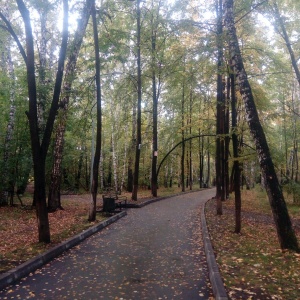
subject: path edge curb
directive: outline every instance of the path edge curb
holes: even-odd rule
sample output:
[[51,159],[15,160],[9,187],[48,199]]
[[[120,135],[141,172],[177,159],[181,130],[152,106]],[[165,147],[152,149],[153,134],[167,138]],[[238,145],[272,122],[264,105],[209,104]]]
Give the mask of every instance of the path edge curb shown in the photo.
[[0,275],[0,290],[3,289],[24,277],[28,276],[28,275],[49,262],[63,253],[68,250],[77,245],[92,235],[100,231],[111,224],[115,222],[121,218],[127,215],[127,211],[123,211],[95,225],[72,237],[64,241],[43,253],[36,256],[14,268]]
[[201,212],[201,219],[202,233],[205,253],[208,267],[209,277],[212,287],[214,296],[216,300],[227,300],[229,299],[226,291],[224,285],[216,260],[210,239],[210,238],[207,226],[205,214],[205,209],[206,203],[211,199],[209,199],[203,204]]

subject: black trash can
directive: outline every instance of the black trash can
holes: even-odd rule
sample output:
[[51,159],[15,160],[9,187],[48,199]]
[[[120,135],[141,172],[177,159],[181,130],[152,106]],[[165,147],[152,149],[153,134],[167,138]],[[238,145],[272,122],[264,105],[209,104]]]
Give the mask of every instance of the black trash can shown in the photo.
[[103,200],[103,212],[111,213],[112,212],[116,209],[115,198],[109,197],[104,197]]

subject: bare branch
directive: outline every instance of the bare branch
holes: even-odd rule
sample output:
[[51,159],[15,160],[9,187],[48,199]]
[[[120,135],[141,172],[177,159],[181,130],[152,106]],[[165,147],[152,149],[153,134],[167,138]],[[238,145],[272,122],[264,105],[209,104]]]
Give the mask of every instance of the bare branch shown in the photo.
[[0,27],[9,32],[14,39],[24,60],[26,64],[27,62],[27,57],[24,49],[20,42],[20,41],[13,29],[10,22],[7,19],[1,11],[0,13],[0,17],[6,25],[7,26],[1,25],[0,26]]
[[268,2],[268,0],[265,0],[261,2],[256,5],[249,11],[241,17],[236,21],[235,22],[234,24],[236,24],[245,17],[258,7],[265,3],[266,2]]

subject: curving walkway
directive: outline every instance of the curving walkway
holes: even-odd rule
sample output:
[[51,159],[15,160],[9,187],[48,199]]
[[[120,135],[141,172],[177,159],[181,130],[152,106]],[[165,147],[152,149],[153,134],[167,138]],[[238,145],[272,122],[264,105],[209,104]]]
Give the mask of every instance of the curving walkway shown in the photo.
[[208,273],[201,232],[201,208],[205,201],[215,195],[215,190],[207,190],[169,198],[138,209],[131,209],[127,211],[128,215],[83,242],[16,284],[12,285],[0,292],[0,299],[127,299],[136,299],[140,300],[149,299],[209,299],[212,295],[212,290],[209,283]]

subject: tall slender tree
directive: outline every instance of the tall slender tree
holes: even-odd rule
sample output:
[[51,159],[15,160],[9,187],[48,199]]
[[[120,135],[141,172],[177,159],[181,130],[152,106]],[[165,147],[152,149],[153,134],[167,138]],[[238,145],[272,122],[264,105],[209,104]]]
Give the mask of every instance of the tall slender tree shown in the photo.
[[93,169],[91,189],[91,195],[92,197],[89,211],[89,215],[88,220],[91,221],[95,221],[96,217],[96,207],[98,184],[99,166],[101,150],[102,136],[102,122],[101,99],[101,94],[100,71],[100,64],[99,43],[97,23],[96,13],[95,0],[91,0],[93,3],[91,12],[93,23],[94,48],[95,52],[95,67],[96,75],[95,73],[96,92],[97,114],[97,121],[96,140],[96,144],[95,153],[93,161]]
[[250,131],[256,147],[262,174],[264,179],[269,200],[272,210],[280,245],[282,249],[287,249],[298,250],[298,246],[297,239],[294,232],[280,185],[277,177],[267,141],[262,127],[259,118],[250,84],[245,69],[236,31],[234,17],[234,0],[225,0],[224,4],[225,10],[225,25],[227,32],[227,36],[231,63],[243,101],[245,105],[245,110]]
[[64,15],[62,39],[59,56],[58,65],[52,101],[44,133],[41,141],[40,141],[38,121],[37,104],[37,92],[35,66],[35,58],[34,41],[31,23],[30,13],[23,0],[16,0],[25,28],[25,39],[26,47],[24,49],[18,37],[9,21],[1,14],[0,16],[5,23],[8,31],[12,34],[19,48],[21,54],[26,64],[28,93],[29,101],[29,110],[27,114],[29,122],[34,174],[34,197],[36,200],[36,209],[38,224],[39,241],[48,243],[50,240],[50,231],[47,208],[46,201],[46,193],[45,166],[47,154],[54,122],[58,107],[59,98],[62,82],[67,45],[68,35],[68,0],[63,0]]
[[182,192],[185,192],[185,155],[186,151],[185,142],[185,80],[183,77],[184,82],[182,84],[182,90],[181,109],[181,138],[182,142],[181,157],[181,188]]
[[137,200],[138,187],[139,179],[139,175],[140,157],[142,144],[141,131],[141,115],[142,93],[142,85],[141,62],[141,10],[140,5],[141,1],[137,0],[137,38],[137,46],[136,44],[137,52],[136,56],[137,62],[137,117],[136,121],[137,125],[136,134],[135,159],[134,172],[133,183],[132,200]]
[[299,71],[297,60],[288,34],[286,28],[284,20],[280,13],[276,0],[274,0],[270,2],[275,19],[278,26],[275,27],[279,29],[278,30],[279,34],[281,35],[284,41],[290,56],[291,62],[298,82],[300,87],[300,69]]
[[158,98],[157,91],[156,58],[156,47],[157,31],[157,27],[155,23],[154,17],[153,0],[152,1],[152,17],[151,24],[152,28],[151,41],[151,45],[152,67],[152,88],[153,110],[152,114],[153,118],[153,137],[152,156],[152,160],[151,183],[151,189],[153,197],[157,197],[157,174],[156,169],[157,165],[158,147]]
[[49,211],[54,211],[61,207],[60,194],[62,171],[62,164],[65,132],[71,91],[76,72],[76,66],[79,53],[91,12],[92,0],[86,0],[86,3],[82,11],[80,20],[78,21],[78,25],[71,45],[65,72],[64,78],[63,89],[62,87],[60,106],[58,113],[58,118],[55,141],[50,185],[48,199],[48,207]]
[[224,157],[224,134],[224,113],[225,105],[224,107],[223,80],[223,17],[223,0],[216,0],[217,22],[217,46],[218,50],[217,67],[218,67],[217,72],[217,109],[216,123],[217,121],[216,130],[216,157],[215,161],[216,167],[216,190],[217,212],[218,215],[222,215],[222,201],[225,200],[224,195],[224,163],[223,165]]
[[237,112],[236,103],[235,80],[235,75],[230,72],[230,83],[231,105],[231,115],[232,119],[231,123],[232,129],[232,138],[233,156],[234,160],[233,167],[233,181],[235,197],[235,233],[240,233],[241,229],[241,201],[240,180],[241,174],[240,170],[239,153],[238,137],[237,130],[238,129],[237,124]]

